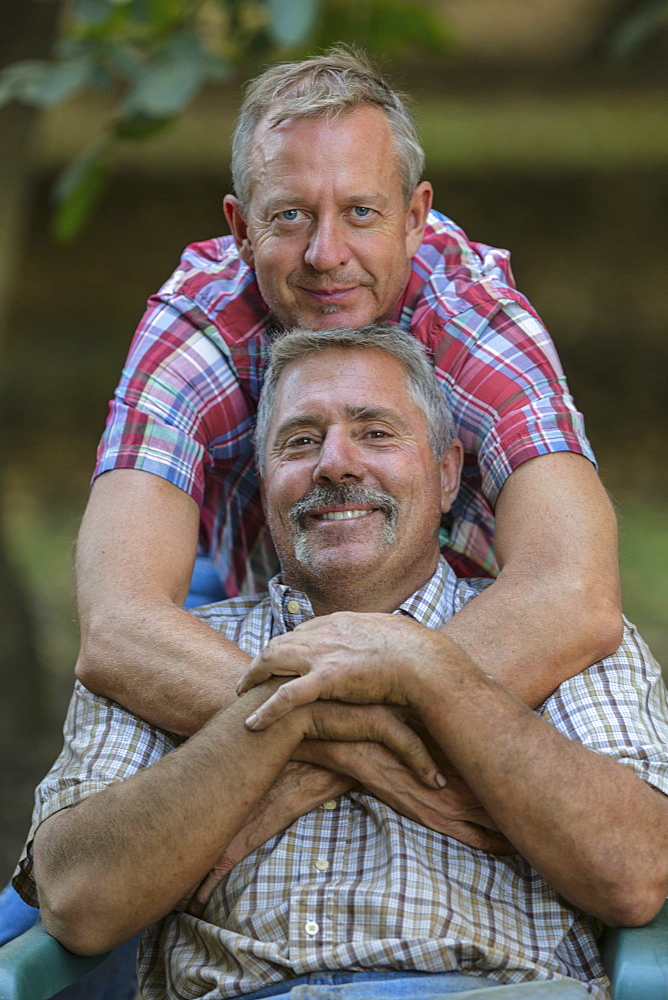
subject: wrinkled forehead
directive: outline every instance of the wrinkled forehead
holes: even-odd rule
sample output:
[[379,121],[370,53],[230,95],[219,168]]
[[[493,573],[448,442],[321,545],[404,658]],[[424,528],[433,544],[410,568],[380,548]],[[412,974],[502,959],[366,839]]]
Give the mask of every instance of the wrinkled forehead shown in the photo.
[[352,422],[377,419],[400,424],[404,427],[417,423],[424,424],[424,416],[415,401],[408,373],[402,362],[388,352],[375,348],[343,348],[334,347],[305,355],[288,363],[278,375],[271,421],[273,433],[279,428],[309,420],[324,424],[335,422]]
[[370,164],[375,158],[369,148],[370,141],[376,150],[382,150],[384,169],[396,177],[398,184],[402,186],[402,169],[394,133],[387,115],[383,110],[372,105],[365,104],[345,110],[330,109],[311,114],[287,115],[279,104],[264,114],[257,124],[250,144],[248,163],[251,188],[256,175],[266,161],[294,140],[294,145],[300,147],[303,159],[308,159],[309,153],[317,145],[328,149],[328,156],[343,169],[351,156]]

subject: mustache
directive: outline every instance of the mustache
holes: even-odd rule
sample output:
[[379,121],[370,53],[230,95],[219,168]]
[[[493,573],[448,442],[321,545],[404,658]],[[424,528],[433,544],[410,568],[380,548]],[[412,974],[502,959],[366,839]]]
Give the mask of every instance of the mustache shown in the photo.
[[329,486],[321,485],[315,486],[291,507],[288,516],[293,526],[298,530],[303,530],[307,516],[324,506],[347,504],[369,505],[380,510],[384,515],[390,527],[394,527],[399,513],[399,505],[395,498],[385,491],[358,484],[342,484],[338,486]]
[[341,270],[334,269],[322,275],[317,272],[307,272],[289,275],[288,284],[292,286],[296,286],[314,291],[325,291],[333,287],[373,286],[374,282],[372,276],[363,271],[361,274],[351,273]]

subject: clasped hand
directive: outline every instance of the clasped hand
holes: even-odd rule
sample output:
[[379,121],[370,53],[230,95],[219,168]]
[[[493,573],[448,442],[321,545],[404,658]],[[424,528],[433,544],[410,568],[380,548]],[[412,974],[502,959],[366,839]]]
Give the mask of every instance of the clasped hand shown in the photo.
[[[257,731],[266,729],[292,711],[305,712],[308,720],[303,747],[314,746],[315,762],[347,773],[402,815],[475,848],[502,854],[514,850],[505,838],[494,832],[495,824],[425,730],[410,730],[405,720],[418,718],[419,693],[429,670],[443,671],[451,658],[466,658],[461,650],[440,633],[430,630],[406,616],[342,612],[314,619],[277,638],[252,662],[237,687],[240,694],[273,678],[271,696],[250,715],[246,724]],[[343,743],[331,744],[332,739],[372,741],[357,745],[365,749],[348,754]],[[287,678],[278,688],[276,678]]]
[[275,638],[251,663],[236,689],[240,694],[272,677],[293,677],[272,694],[245,722],[250,729],[264,730],[296,707],[320,700],[334,700],[352,703],[412,706],[420,690],[421,675],[434,660],[437,649],[449,643],[445,637],[405,616],[369,613],[339,612],[331,615],[315,618],[298,626],[294,631]]

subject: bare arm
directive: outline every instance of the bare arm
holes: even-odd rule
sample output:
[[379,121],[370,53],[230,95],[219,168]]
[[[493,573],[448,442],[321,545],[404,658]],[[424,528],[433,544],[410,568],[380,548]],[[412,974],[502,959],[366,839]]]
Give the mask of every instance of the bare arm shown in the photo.
[[616,520],[612,506],[590,461],[572,453],[556,453],[528,461],[515,469],[503,487],[496,508],[496,555],[502,570],[495,583],[461,610],[442,630],[462,647],[480,667],[494,676],[530,707],[538,705],[564,681],[614,651],[622,639]]
[[242,687],[288,667],[302,675],[283,684],[246,723],[258,731],[296,706],[318,698],[335,698],[352,702],[387,702],[409,706],[415,711],[506,837],[565,898],[610,924],[641,925],[656,915],[668,892],[668,799],[620,763],[569,739],[529,710],[499,683],[479,669],[460,648],[439,633],[406,618],[347,613],[318,618],[299,627],[290,635],[276,638],[265,653],[255,659]]
[[278,686],[273,680],[266,690],[254,690],[214,716],[207,725],[183,745],[154,764],[51,816],[39,828],[34,839],[34,871],[45,928],[75,953],[94,954],[109,949],[160,918],[185,897],[193,893],[278,778],[303,739],[384,742],[433,787],[437,787],[437,769],[417,735],[384,706],[341,706],[333,703],[301,709],[266,734],[248,733],[243,724],[244,715]]
[[181,607],[188,590],[197,545],[199,510],[193,498],[156,475],[133,470],[117,470],[103,474],[94,484],[80,532],[77,548],[77,591],[82,640],[76,675],[92,692],[109,697],[158,727],[184,735],[192,735],[218,710],[235,699],[234,684],[251,658]]

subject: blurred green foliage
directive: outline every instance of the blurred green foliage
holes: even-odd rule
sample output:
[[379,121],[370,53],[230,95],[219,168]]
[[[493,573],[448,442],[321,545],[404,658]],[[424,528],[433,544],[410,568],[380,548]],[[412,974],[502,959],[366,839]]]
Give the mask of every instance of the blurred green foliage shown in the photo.
[[25,60],[6,67],[0,75],[0,105],[16,99],[45,109],[87,89],[104,89],[117,95],[113,116],[64,171],[54,187],[53,233],[58,240],[69,240],[79,232],[106,188],[114,143],[149,139],[171,125],[205,84],[223,81],[242,63],[268,61],[294,54],[309,44],[311,51],[338,41],[362,43],[372,51],[394,56],[412,49],[434,52],[446,50],[450,39],[430,3],[421,0],[195,0],[72,0],[65,4],[60,36],[52,60]]
[[610,52],[614,59],[627,59],[635,55],[651,37],[655,35],[668,21],[668,0],[647,0],[638,5],[637,9],[621,19],[612,34],[610,42]]

